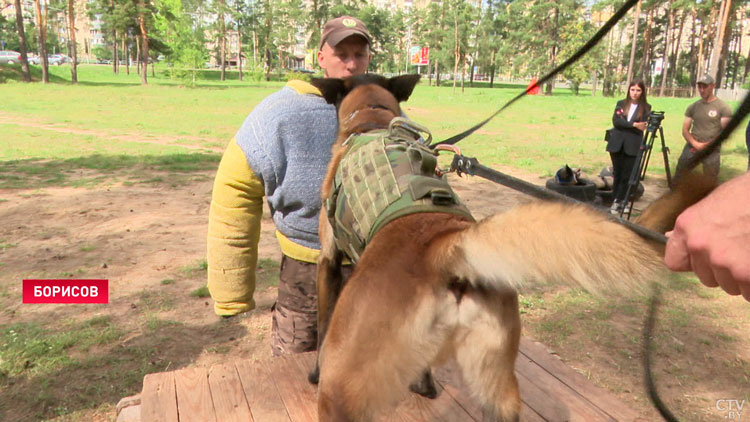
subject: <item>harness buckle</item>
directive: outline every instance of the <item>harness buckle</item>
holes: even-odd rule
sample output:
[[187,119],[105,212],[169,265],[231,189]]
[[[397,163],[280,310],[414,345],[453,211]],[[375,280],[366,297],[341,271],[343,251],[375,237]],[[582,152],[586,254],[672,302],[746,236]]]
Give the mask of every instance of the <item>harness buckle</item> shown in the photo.
[[[426,145],[430,145],[432,138],[432,134],[426,127],[404,117],[399,116],[392,119],[389,124],[388,131],[389,136],[394,134],[394,128],[400,128],[414,135],[417,141],[421,144]],[[423,134],[427,134],[427,140],[424,139]]]

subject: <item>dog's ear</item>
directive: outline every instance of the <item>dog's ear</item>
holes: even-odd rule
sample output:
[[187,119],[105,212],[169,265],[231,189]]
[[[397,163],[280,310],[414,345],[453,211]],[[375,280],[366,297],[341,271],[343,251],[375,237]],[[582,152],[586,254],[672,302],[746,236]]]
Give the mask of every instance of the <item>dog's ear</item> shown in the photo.
[[388,81],[388,89],[399,102],[406,101],[410,96],[413,90],[420,78],[420,74],[411,74],[409,75],[404,75],[391,78]]
[[337,106],[346,94],[347,88],[344,80],[337,78],[312,78],[310,83],[318,89],[327,103],[332,104]]

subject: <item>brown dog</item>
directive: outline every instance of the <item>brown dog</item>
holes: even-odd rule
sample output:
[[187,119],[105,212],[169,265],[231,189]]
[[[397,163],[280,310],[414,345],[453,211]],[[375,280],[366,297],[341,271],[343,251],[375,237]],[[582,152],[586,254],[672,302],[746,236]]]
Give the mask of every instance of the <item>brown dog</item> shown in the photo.
[[[516,287],[529,283],[556,283],[582,287],[592,292],[610,295],[632,291],[658,275],[662,267],[660,255],[640,237],[588,207],[536,201],[477,222],[455,213],[430,212],[409,214],[390,221],[374,234],[358,261],[356,270],[343,288],[337,268],[342,258],[327,211],[320,212],[321,255],[319,259],[318,280],[320,336],[318,408],[320,421],[370,421],[378,411],[394,406],[408,391],[408,386],[422,377],[426,369],[449,358],[455,359],[470,390],[484,407],[487,420],[517,421],[521,404],[514,368],[521,332]],[[329,103],[337,104],[340,128],[322,190],[323,203],[330,199],[337,169],[350,145],[350,135],[386,128],[394,117],[402,116],[398,103],[409,98],[419,76],[409,75],[387,79],[370,74],[346,79],[321,79],[312,81]]]

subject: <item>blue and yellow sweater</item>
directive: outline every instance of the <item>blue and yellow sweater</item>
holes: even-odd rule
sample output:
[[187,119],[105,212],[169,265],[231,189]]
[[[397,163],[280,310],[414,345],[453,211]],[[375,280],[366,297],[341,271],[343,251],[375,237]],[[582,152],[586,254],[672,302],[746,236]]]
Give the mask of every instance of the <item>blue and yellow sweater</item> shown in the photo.
[[208,288],[215,302],[215,312],[219,315],[232,315],[253,309],[255,305],[253,298],[263,196],[267,199],[282,252],[289,257],[306,262],[316,262],[320,246],[318,235],[318,214],[320,207],[320,188],[331,154],[331,147],[336,138],[338,128],[335,108],[324,101],[315,87],[303,81],[290,81],[284,88],[266,98],[252,111],[226,149],[218,169],[214,184],[210,209],[207,244]]

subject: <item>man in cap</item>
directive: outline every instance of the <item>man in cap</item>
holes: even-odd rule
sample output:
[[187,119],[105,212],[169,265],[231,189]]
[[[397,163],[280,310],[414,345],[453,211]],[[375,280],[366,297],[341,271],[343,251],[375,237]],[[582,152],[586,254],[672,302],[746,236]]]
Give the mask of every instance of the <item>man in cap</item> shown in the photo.
[[[218,169],[213,188],[207,239],[208,287],[214,301],[214,312],[220,316],[229,317],[254,309],[255,274],[264,195],[268,204],[282,254],[277,300],[272,309],[272,353],[277,355],[315,350],[317,343],[316,263],[320,246],[318,235],[318,214],[321,206],[320,189],[330,158],[331,147],[336,138],[338,126],[335,107],[326,103],[318,90],[307,82],[294,80],[279,91],[269,96],[254,108],[226,149]],[[345,16],[329,20],[323,28],[317,59],[326,77],[341,78],[365,73],[370,63],[372,37],[363,23],[356,18]]]
[[[674,176],[678,179],[691,158],[699,151],[705,148],[717,138],[723,128],[728,124],[732,113],[730,107],[714,95],[715,82],[711,76],[707,74],[698,79],[697,86],[701,99],[691,104],[686,111],[682,131],[682,135],[687,142],[678,161]],[[717,179],[720,166],[720,150],[718,148],[703,160],[703,173]]]

